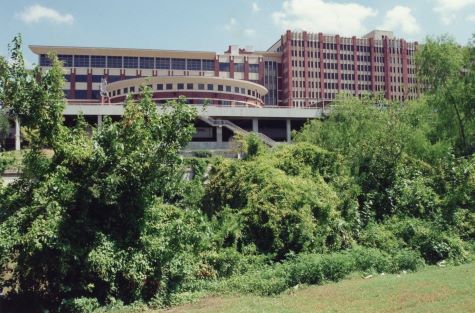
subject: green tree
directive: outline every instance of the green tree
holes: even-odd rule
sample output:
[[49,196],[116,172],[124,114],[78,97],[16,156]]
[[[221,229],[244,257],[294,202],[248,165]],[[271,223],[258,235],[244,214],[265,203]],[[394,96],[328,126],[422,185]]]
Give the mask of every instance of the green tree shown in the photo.
[[[66,307],[77,298],[95,298],[102,304],[117,298],[127,303],[156,296],[166,302],[170,294],[179,288],[182,282],[192,276],[196,256],[201,248],[202,236],[206,235],[198,212],[184,206],[187,197],[183,183],[183,162],[178,153],[192,137],[196,112],[181,98],[164,105],[161,115],[152,99],[150,89],[145,88],[140,100],[127,99],[123,119],[119,123],[107,119],[99,129],[88,135],[84,120],[80,118],[77,127],[70,129],[62,126],[62,112],[64,108],[62,68],[56,57],[52,56],[52,68],[42,74],[37,68],[30,72],[24,71],[19,43],[12,48],[12,62],[0,80],[1,96],[6,107],[12,109],[26,128],[32,132],[31,151],[25,156],[22,175],[19,180],[0,191],[0,265],[3,270],[14,264],[11,278],[1,282],[1,287],[11,287],[8,304],[23,304],[40,311],[47,309],[57,311],[62,304]],[[52,156],[48,157],[41,152],[44,147],[52,149]]]
[[0,108],[0,152],[4,147],[6,138],[7,138],[10,127],[10,124],[9,119],[5,111],[4,110]]
[[474,107],[475,99],[475,48],[473,44],[466,47],[458,45],[453,38],[446,36],[436,38],[428,38],[426,43],[420,48],[416,56],[418,82],[426,92],[428,104],[437,112],[439,125],[437,132],[441,138],[451,140],[458,154],[467,155],[475,151],[475,111]]
[[434,127],[431,123],[434,113],[429,109],[424,99],[405,105],[387,102],[373,97],[359,99],[344,95],[338,99],[329,117],[323,121],[315,120],[307,124],[301,132],[296,135],[296,141],[309,142],[344,156],[356,181],[361,188],[359,199],[363,219],[367,221],[374,215],[380,219],[394,211],[394,204],[389,193],[398,178],[398,169],[407,155],[411,158],[422,159],[430,163],[434,163],[445,157],[450,150],[451,146],[432,138]]

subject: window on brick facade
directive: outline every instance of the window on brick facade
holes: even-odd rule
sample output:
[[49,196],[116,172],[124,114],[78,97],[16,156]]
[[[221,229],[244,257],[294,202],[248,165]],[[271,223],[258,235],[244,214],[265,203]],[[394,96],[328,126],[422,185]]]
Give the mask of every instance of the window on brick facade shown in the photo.
[[155,59],[156,63],[156,69],[162,69],[169,70],[170,68],[170,59],[168,58],[157,58]]
[[182,59],[174,58],[171,61],[171,69],[174,70],[185,70],[186,68],[186,59]]
[[153,69],[154,67],[154,58],[152,57],[140,57],[140,68],[145,69]]
[[214,65],[215,61],[213,60],[202,60],[202,67],[203,71],[214,71]]
[[120,56],[108,56],[107,59],[107,66],[110,68],[122,68],[122,57]]
[[74,58],[74,66],[77,67],[88,67],[90,66],[89,62],[90,58],[89,55],[75,55]]
[[188,59],[187,62],[187,70],[190,70],[201,71],[201,60],[199,59]]

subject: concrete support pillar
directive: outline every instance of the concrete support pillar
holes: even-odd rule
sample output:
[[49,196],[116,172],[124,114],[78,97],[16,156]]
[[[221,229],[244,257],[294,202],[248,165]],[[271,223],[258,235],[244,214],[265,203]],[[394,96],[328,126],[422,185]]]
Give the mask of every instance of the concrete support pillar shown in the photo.
[[216,127],[217,142],[220,143],[224,142],[223,141],[222,126],[217,126],[219,127]]
[[287,142],[290,143],[291,141],[291,121],[292,120],[288,119],[286,121],[286,134]]
[[100,127],[102,124],[102,119],[103,121],[102,116],[103,115],[97,115],[97,127]]
[[17,150],[17,151],[21,149],[21,145],[20,130],[20,123],[18,119],[19,118],[15,118],[15,150]]
[[252,131],[257,133],[259,131],[258,120],[257,118],[253,118],[252,121]]

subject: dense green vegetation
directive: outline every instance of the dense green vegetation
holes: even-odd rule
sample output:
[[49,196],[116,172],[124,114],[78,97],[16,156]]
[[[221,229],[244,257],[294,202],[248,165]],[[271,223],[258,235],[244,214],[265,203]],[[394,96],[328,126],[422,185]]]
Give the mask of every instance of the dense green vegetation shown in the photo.
[[[254,134],[241,139],[245,155],[243,160],[212,158],[183,159],[178,153],[191,138],[196,112],[181,98],[166,104],[164,113],[159,116],[146,86],[140,99],[128,98],[123,119],[118,122],[107,120],[89,136],[87,124],[80,117],[75,128],[63,127],[61,114],[64,107],[61,65],[52,55],[53,67],[49,72],[25,71],[20,50],[21,39],[14,40],[11,63],[0,58],[0,100],[13,116],[21,119],[30,146],[22,160],[22,176],[18,181],[0,189],[0,262],[2,270],[1,286],[6,292],[0,303],[6,311],[36,311],[86,312],[120,309],[123,305],[161,307],[177,304],[208,292],[234,292],[273,295],[300,284],[316,284],[340,280],[353,272],[386,272],[415,271],[427,264],[442,262],[459,264],[472,259],[475,236],[475,158],[472,154],[474,145],[474,48],[458,46],[448,38],[429,41],[418,53],[419,75],[426,94],[416,101],[400,104],[373,97],[359,99],[341,95],[326,121],[311,121],[295,137],[295,144],[268,149]],[[184,172],[191,167],[195,176],[190,180],[184,180]],[[6,163],[4,154],[0,154],[0,167]]]
[[[362,313],[393,313],[397,312],[422,313],[471,312],[475,306],[475,299],[472,295],[475,288],[475,262],[456,267],[442,268],[429,267],[416,273],[371,276],[373,277],[364,279],[354,274],[351,278],[338,283],[315,287],[293,288],[275,297],[258,296],[254,294],[238,295],[215,295],[200,300],[196,303],[180,306],[165,312],[170,313],[203,313],[207,312],[222,313],[239,313],[243,312],[252,313],[268,312],[281,313]],[[163,312],[151,310],[145,312]]]

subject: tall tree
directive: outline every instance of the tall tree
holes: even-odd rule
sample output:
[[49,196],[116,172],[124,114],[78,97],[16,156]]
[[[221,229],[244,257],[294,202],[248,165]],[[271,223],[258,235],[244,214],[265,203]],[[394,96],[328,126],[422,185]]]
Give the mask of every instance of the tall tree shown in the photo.
[[426,43],[419,50],[416,57],[418,72],[418,80],[422,87],[428,95],[427,100],[430,106],[436,110],[439,123],[438,133],[442,138],[452,140],[457,154],[466,155],[475,152],[475,79],[474,50],[473,46],[464,47],[457,44],[452,37],[445,36],[437,38],[428,38]]
[[[163,105],[163,112],[159,114],[148,87],[138,101],[128,99],[122,120],[116,123],[108,119],[90,137],[81,117],[78,126],[72,129],[62,126],[62,113],[64,105],[62,68],[56,57],[52,56],[52,67],[46,73],[35,69],[31,72],[24,70],[18,37],[12,50],[12,61],[0,79],[1,98],[7,108],[11,108],[32,134],[32,150],[24,157],[23,172],[19,180],[0,191],[0,268],[5,269],[10,264],[15,264],[11,279],[0,281],[0,287],[11,287],[10,300],[18,298],[32,310],[58,310],[61,305],[68,306],[68,299],[87,297],[103,303],[117,298],[127,302],[150,298],[158,293],[164,297],[178,287],[190,269],[201,236],[196,233],[200,220],[194,217],[194,211],[180,208],[184,196],[182,188],[182,160],[178,153],[192,137],[196,110],[186,104],[184,98]],[[43,155],[41,150],[46,147],[53,151],[51,158]]]

